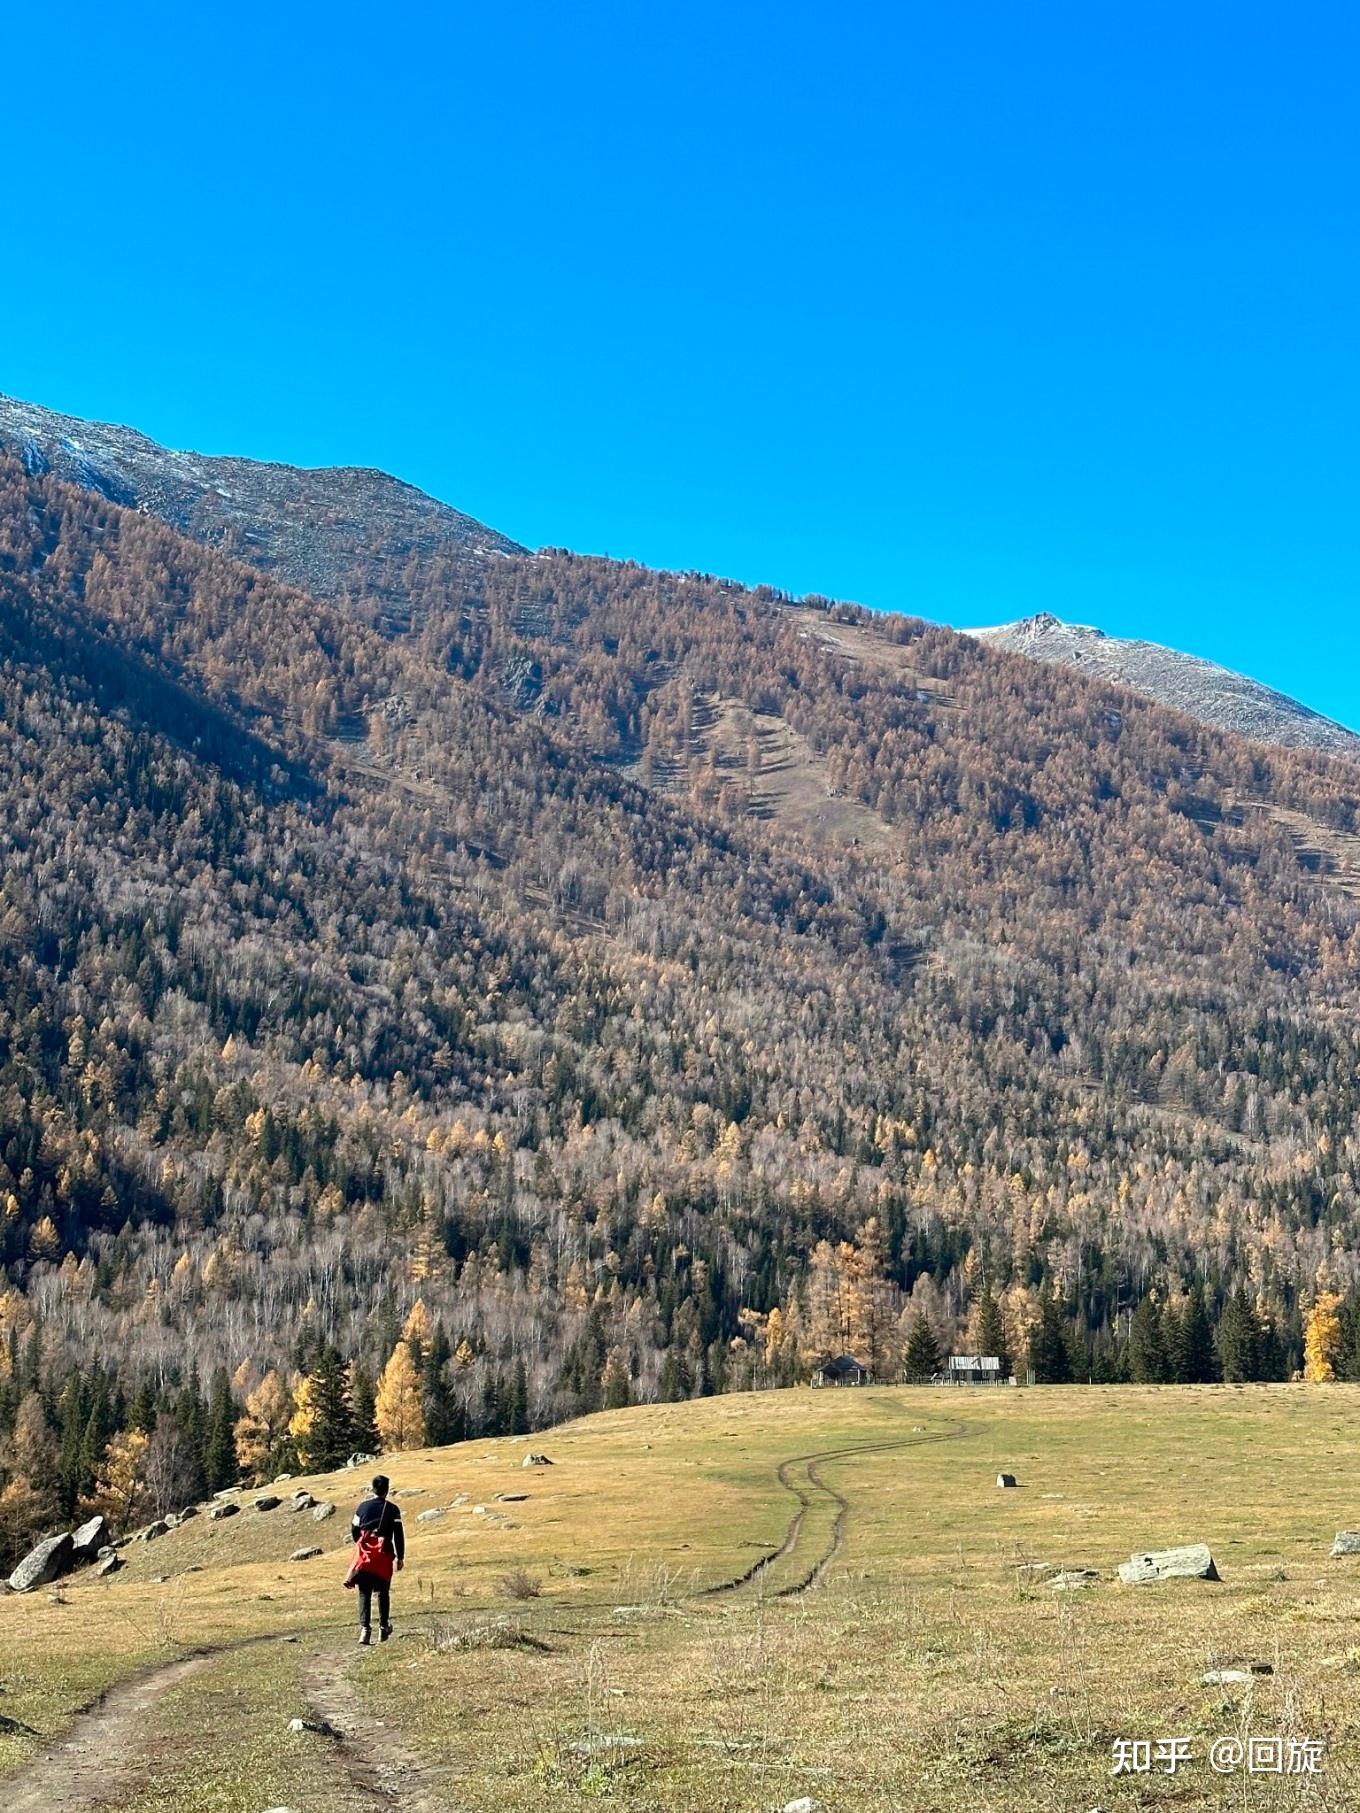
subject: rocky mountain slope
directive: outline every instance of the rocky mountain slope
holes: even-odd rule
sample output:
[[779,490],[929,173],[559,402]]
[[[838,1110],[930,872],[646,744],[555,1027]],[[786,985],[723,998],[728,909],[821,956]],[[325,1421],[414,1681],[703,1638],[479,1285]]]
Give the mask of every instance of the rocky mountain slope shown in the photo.
[[1115,638],[1092,626],[1065,623],[1051,613],[1041,613],[1014,623],[966,632],[988,646],[1059,665],[1131,690],[1213,726],[1258,741],[1287,747],[1326,750],[1360,758],[1360,736],[1296,700],[1247,677],[1203,659],[1146,640]]
[[178,531],[324,597],[361,593],[399,610],[399,568],[413,557],[464,566],[492,557],[523,552],[518,544],[385,472],[361,468],[300,469],[286,465],[168,450],[132,429],[73,418],[0,395],[0,446],[20,458],[31,475],[48,473],[96,492],[112,502],[155,516]]

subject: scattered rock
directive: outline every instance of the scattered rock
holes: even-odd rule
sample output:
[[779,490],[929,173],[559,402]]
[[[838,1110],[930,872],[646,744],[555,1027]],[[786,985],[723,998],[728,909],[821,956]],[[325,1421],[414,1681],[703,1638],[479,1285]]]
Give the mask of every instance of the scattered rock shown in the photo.
[[440,1519],[446,1515],[445,1510],[439,1507],[432,1507],[417,1514],[416,1522],[430,1522]]
[[472,1510],[474,1515],[486,1517],[487,1513],[487,1507],[483,1504],[474,1504]]
[[140,1531],[137,1539],[142,1542],[147,1543],[155,1540],[167,1533],[171,1527],[168,1521],[164,1519],[157,1519]]
[[311,1494],[304,1490],[299,1490],[292,1495],[289,1507],[290,1511],[295,1513],[314,1508],[317,1502]]
[[528,1494],[522,1493],[500,1493],[496,1495],[498,1502],[505,1503],[513,1503],[524,1502],[528,1499]]
[[1209,1670],[1200,1677],[1201,1685],[1212,1686],[1242,1685],[1250,1682],[1253,1677],[1249,1670],[1231,1668]]
[[420,1495],[427,1495],[427,1489],[413,1486],[398,1490],[393,1496],[398,1498],[402,1498]]
[[816,1798],[809,1796],[803,1796],[787,1802],[781,1813],[823,1813],[824,1803]]
[[585,1757],[636,1750],[642,1748],[642,1740],[634,1736],[614,1735],[600,1735],[576,1743],[571,1746],[573,1753]]
[[459,1492],[451,1502],[449,1508],[452,1509],[460,1508],[468,1503],[469,1495],[467,1492]]
[[279,1496],[271,1493],[265,1493],[252,1500],[254,1509],[258,1512],[268,1512],[278,1507],[282,1501]]
[[315,1521],[320,1522],[325,1521],[335,1514],[336,1507],[333,1503],[323,1502],[315,1505],[312,1514]]
[[290,1562],[303,1562],[320,1556],[324,1553],[321,1547],[312,1546],[300,1548],[292,1553],[289,1558]]
[[289,1721],[288,1729],[296,1734],[306,1732],[338,1739],[343,1735],[327,1719],[317,1719],[296,1717]]
[[1097,1570],[1089,1569],[1080,1570],[1064,1570],[1055,1575],[1048,1583],[1051,1589],[1059,1591],[1080,1590],[1094,1585],[1102,1578]]
[[348,1469],[352,1469],[373,1463],[379,1458],[372,1454],[364,1452],[356,1452],[350,1456],[345,1464]]
[[1013,1474],[1002,1472],[997,1475],[996,1484],[998,1488],[1017,1488],[1017,1479]]
[[98,1577],[107,1577],[119,1571],[125,1564],[120,1554],[111,1551],[96,1563],[95,1572]]
[[83,1565],[96,1557],[100,1549],[108,1545],[110,1533],[106,1520],[102,1515],[96,1515],[80,1526],[72,1533],[70,1565]]
[[546,1467],[554,1464],[546,1454],[531,1452],[525,1455],[521,1464],[523,1468]]
[[241,1508],[239,1504],[229,1501],[223,1501],[214,1505],[208,1512],[209,1521],[220,1521],[239,1514]]
[[276,1485],[287,1483],[292,1479],[293,1475],[287,1471],[274,1477],[271,1483]]
[[1345,1555],[1360,1554],[1360,1532],[1350,1531],[1337,1531],[1330,1555],[1334,1558]]
[[200,1516],[199,1506],[191,1505],[181,1510],[177,1515],[177,1523],[182,1524]]
[[1126,1584],[1147,1584],[1175,1578],[1197,1578],[1218,1582],[1220,1577],[1207,1544],[1197,1543],[1159,1551],[1135,1552],[1118,1570],[1120,1580]]
[[212,1495],[214,1500],[221,1501],[233,1498],[239,1494],[241,1488],[237,1486],[221,1489],[217,1491]]

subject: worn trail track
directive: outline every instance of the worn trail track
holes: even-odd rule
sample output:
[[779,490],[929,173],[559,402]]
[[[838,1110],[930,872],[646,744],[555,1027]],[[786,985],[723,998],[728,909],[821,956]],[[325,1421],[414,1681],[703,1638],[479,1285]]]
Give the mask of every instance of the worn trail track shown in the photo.
[[[311,1710],[339,1733],[330,1741],[334,1768],[345,1805],[403,1809],[405,1813],[450,1813],[451,1803],[438,1786],[458,1772],[426,1765],[397,1732],[367,1712],[351,1671],[356,1660],[348,1640],[341,1641],[331,1624],[306,1631],[247,1638],[194,1652],[116,1683],[76,1717],[70,1728],[3,1785],[7,1813],[111,1813],[145,1783],[155,1764],[147,1732],[147,1717],[166,1693],[235,1651],[291,1640],[315,1645],[303,1668],[303,1691]],[[954,1425],[946,1429],[789,1457],[775,1469],[779,1485],[798,1502],[779,1546],[736,1576],[700,1591],[698,1599],[730,1597],[747,1588],[782,1600],[818,1587],[841,1551],[853,1505],[849,1495],[826,1482],[820,1469],[832,1463],[966,1438],[981,1432],[982,1425]],[[810,1557],[802,1553],[812,1529],[822,1536]]]
[[[775,1469],[779,1484],[799,1501],[779,1548],[762,1557],[737,1576],[705,1589],[700,1597],[725,1597],[751,1586],[778,1598],[794,1597],[820,1584],[841,1550],[852,1505],[850,1498],[824,1481],[819,1468],[831,1463],[860,1456],[876,1455],[970,1437],[982,1432],[983,1425],[953,1424],[947,1429],[790,1457]],[[825,1538],[811,1561],[804,1562],[792,1579],[773,1586],[769,1578],[784,1563],[798,1559],[805,1531],[811,1522],[825,1523],[828,1512],[831,1520]]]

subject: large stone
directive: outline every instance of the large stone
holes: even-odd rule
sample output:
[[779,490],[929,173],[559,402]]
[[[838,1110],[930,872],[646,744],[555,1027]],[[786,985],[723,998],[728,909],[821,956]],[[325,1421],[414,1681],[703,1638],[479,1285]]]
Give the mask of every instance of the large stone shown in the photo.
[[1197,1543],[1159,1551],[1136,1552],[1118,1568],[1119,1579],[1126,1584],[1147,1584],[1175,1578],[1199,1579],[1218,1581],[1220,1577],[1207,1544]]
[[96,1558],[100,1550],[108,1544],[110,1533],[106,1519],[101,1515],[96,1515],[77,1528],[72,1535],[71,1565],[82,1565]]
[[102,1557],[96,1565],[95,1572],[98,1577],[107,1577],[117,1572],[125,1565],[121,1555],[116,1552],[110,1552]]
[[1354,1554],[1360,1554],[1360,1532],[1352,1531],[1337,1531],[1330,1553],[1333,1558]]
[[321,1547],[303,1547],[293,1552],[289,1558],[290,1562],[303,1562],[321,1556],[323,1552]]
[[252,1501],[254,1509],[258,1512],[268,1512],[278,1507],[282,1501],[278,1495],[269,1493],[259,1495]]
[[168,1521],[164,1519],[158,1519],[149,1524],[139,1532],[138,1540],[145,1542],[151,1542],[166,1534],[171,1527]]
[[199,1516],[201,1512],[197,1506],[191,1505],[184,1508],[179,1512],[177,1521],[181,1525]]
[[19,1563],[9,1577],[9,1585],[15,1593],[28,1592],[48,1584],[58,1578],[70,1565],[72,1550],[72,1535],[66,1532],[43,1539]]
[[1017,1478],[1012,1474],[1003,1472],[998,1474],[996,1481],[997,1488],[1017,1488]]
[[353,1469],[370,1464],[376,1461],[378,1457],[372,1454],[360,1451],[352,1454],[345,1464],[348,1469]]
[[299,1490],[292,1495],[289,1507],[292,1512],[296,1513],[313,1508],[317,1502],[309,1491]]
[[521,1464],[523,1468],[531,1468],[549,1466],[553,1464],[549,1457],[542,1453],[530,1452],[525,1455]]
[[208,1513],[209,1521],[221,1521],[239,1514],[241,1508],[239,1504],[231,1501],[223,1501],[212,1506]]
[[433,1507],[418,1513],[416,1522],[429,1522],[441,1519],[447,1514],[442,1507]]
[[335,1514],[336,1507],[333,1503],[325,1502],[316,1505],[312,1513],[314,1520],[318,1522],[326,1521]]

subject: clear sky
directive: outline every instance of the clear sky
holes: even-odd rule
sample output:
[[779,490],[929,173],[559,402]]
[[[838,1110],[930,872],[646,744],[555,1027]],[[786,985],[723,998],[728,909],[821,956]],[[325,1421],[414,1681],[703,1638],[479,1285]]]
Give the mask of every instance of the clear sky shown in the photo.
[[3,8],[7,246],[0,292],[0,390],[75,413],[128,422],[171,444],[294,461],[383,465],[516,537],[829,593],[966,626],[1043,610],[1182,646],[1250,672],[1360,726],[1359,324],[1360,320],[1360,14],[1353,5],[1015,0],[840,4],[555,0],[555,4],[97,5]]

